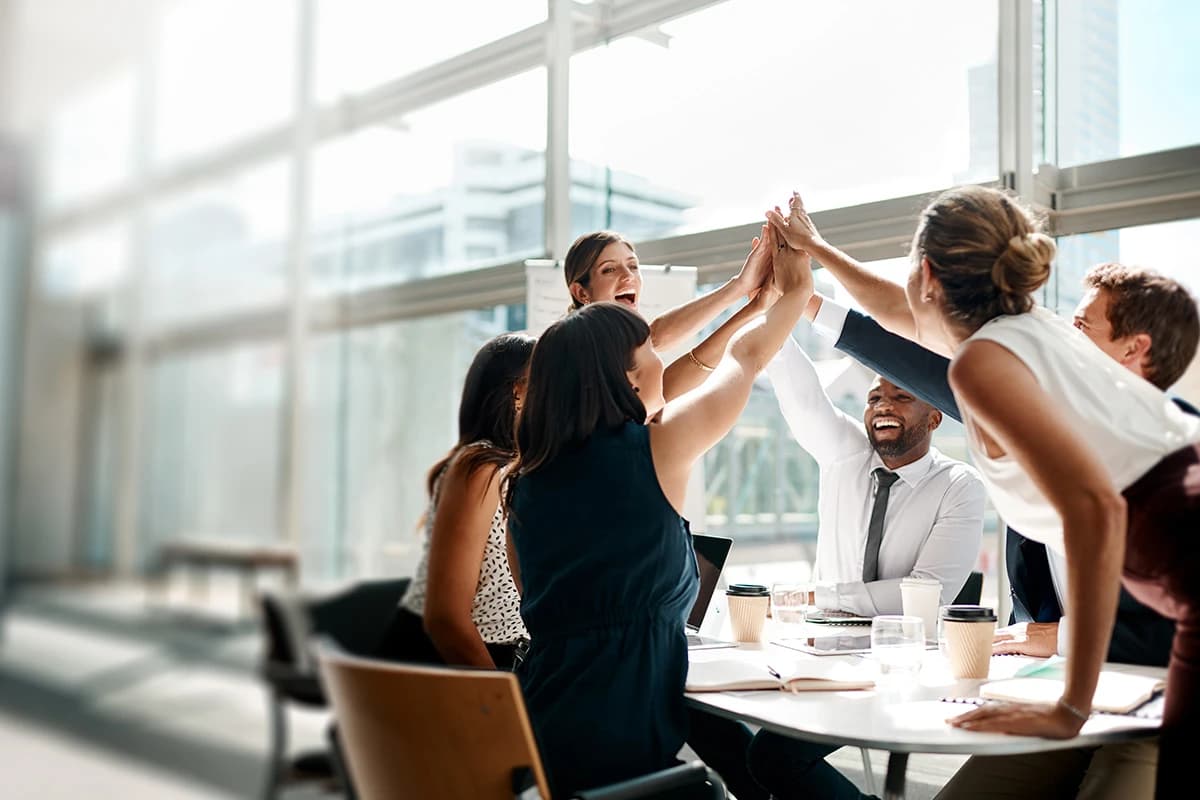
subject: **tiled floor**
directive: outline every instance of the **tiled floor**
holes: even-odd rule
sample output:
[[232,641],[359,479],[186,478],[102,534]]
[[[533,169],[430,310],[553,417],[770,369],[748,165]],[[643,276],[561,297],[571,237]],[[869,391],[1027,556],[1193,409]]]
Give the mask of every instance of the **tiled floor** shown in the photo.
[[[90,587],[44,587],[20,589],[4,615],[0,636],[0,760],[4,798],[50,800],[81,797],[162,798],[249,798],[262,796],[268,734],[267,697],[254,672],[259,640],[253,625],[230,626],[231,605],[206,622],[147,606],[141,587],[107,585]],[[958,757],[916,755],[910,760],[908,798],[930,798],[963,760]],[[291,746],[297,750],[321,746],[327,716],[312,712],[290,713]],[[832,762],[862,785],[862,763],[858,749],[846,748],[830,757]],[[329,796],[324,786],[310,785],[285,792],[285,800],[310,800]],[[873,753],[874,770],[881,784],[887,754]],[[221,589],[212,600],[220,609]]]

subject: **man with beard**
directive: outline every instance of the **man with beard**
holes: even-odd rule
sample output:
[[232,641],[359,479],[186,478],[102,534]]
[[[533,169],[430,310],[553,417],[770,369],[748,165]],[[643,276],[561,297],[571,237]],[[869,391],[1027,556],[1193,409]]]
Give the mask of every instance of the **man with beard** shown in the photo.
[[[986,491],[975,469],[945,456],[931,446],[932,435],[942,421],[941,412],[886,379],[877,377],[868,390],[862,422],[836,408],[822,387],[812,362],[791,338],[767,367],[782,412],[796,441],[817,460],[820,472],[815,604],[867,616],[902,613],[900,580],[908,576],[937,579],[942,585],[942,603],[950,603],[962,587],[977,557],[981,542]],[[747,762],[753,778],[775,798],[862,798],[855,785],[823,759],[839,746],[813,743],[760,730],[747,746]]]
[[812,362],[792,339],[766,368],[784,416],[796,441],[815,458],[820,468],[819,523],[814,577],[819,583],[814,598],[817,606],[869,616],[901,613],[900,580],[907,577],[934,578],[942,584],[942,602],[949,603],[959,592],[976,560],[981,542],[985,497],[983,484],[974,469],[931,448],[932,435],[942,421],[941,412],[889,381],[877,377],[868,390],[862,422],[837,409],[822,388]]

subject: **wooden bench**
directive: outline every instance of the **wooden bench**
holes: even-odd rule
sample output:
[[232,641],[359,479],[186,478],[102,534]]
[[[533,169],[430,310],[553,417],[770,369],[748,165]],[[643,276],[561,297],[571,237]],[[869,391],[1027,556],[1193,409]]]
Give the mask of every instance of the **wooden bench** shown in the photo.
[[256,608],[258,574],[263,571],[275,571],[281,574],[287,586],[295,590],[299,579],[299,556],[294,547],[280,545],[266,545],[207,539],[183,538],[164,543],[159,550],[156,573],[160,582],[160,591],[165,594],[170,576],[179,567],[187,569],[190,575],[191,595],[195,598],[207,598],[209,572],[216,570],[228,570],[238,573],[241,584],[239,607],[242,617],[251,616]]

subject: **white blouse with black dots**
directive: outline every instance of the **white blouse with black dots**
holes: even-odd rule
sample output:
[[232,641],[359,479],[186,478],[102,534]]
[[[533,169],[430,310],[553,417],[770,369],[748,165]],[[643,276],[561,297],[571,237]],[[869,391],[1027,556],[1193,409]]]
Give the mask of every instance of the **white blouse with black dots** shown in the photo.
[[[507,558],[506,537],[507,519],[502,506],[498,506],[492,519],[472,609],[472,619],[484,642],[488,644],[511,644],[529,636],[520,615],[520,599]],[[400,604],[405,609],[420,616],[424,611],[427,582],[429,550],[436,504],[431,501],[425,517],[423,550],[417,571]]]

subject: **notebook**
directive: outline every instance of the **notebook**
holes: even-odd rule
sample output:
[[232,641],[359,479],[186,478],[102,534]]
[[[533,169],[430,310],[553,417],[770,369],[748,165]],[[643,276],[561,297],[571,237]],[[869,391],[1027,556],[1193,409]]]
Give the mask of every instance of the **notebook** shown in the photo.
[[693,692],[742,691],[751,690],[828,691],[860,690],[874,688],[873,680],[866,678],[862,667],[819,661],[788,665],[782,673],[765,664],[754,661],[727,659],[707,661],[692,661],[690,666],[684,691]]
[[700,575],[700,584],[697,597],[686,623],[687,640],[689,649],[706,649],[735,647],[736,643],[699,635],[699,631],[709,610],[710,604],[724,566],[732,546],[732,539],[701,534],[692,534],[692,542]]
[[[1102,670],[1093,699],[1092,710],[1109,713],[1126,714],[1143,705],[1165,687],[1165,679]],[[1039,703],[1051,705],[1056,703],[1064,691],[1064,680],[1040,677],[1024,677],[988,682],[981,687],[980,696],[986,699]]]

